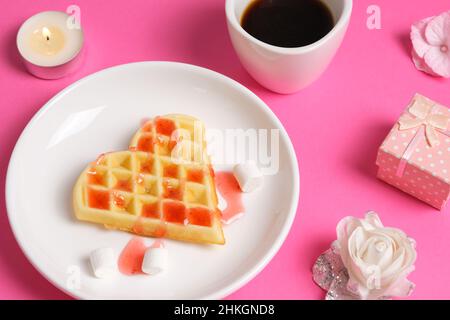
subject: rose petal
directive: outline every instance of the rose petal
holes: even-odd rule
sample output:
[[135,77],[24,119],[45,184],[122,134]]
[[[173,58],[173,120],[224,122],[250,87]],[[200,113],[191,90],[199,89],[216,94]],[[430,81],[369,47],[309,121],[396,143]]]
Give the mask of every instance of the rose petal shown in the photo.
[[450,77],[450,47],[446,52],[442,52],[440,47],[433,47],[424,55],[424,60],[427,66],[430,67],[433,72],[443,77],[448,78]]
[[[392,242],[388,238],[377,235],[371,237],[367,243],[368,247],[366,253],[365,251],[364,260],[368,265],[375,265],[379,266],[380,270],[384,269],[389,264],[392,259],[394,251]],[[381,251],[376,245],[382,245],[383,243],[385,247]]]
[[405,256],[405,248],[400,248],[399,252],[392,262],[390,266],[383,271],[382,276],[383,277],[389,277],[393,275],[397,274],[401,271],[404,264]]
[[361,300],[365,300],[367,299],[370,292],[370,291],[367,287],[356,281],[350,277],[347,284],[347,289],[352,293],[358,296]]
[[383,225],[379,217],[376,212],[372,211],[370,211],[366,213],[365,218],[362,222],[364,223],[364,222],[368,223],[373,227],[372,230],[375,227],[383,227]]
[[338,224],[336,228],[337,237],[337,241],[341,256],[342,259],[345,265],[349,259],[348,244],[348,237],[358,225],[358,219],[351,217],[346,217],[341,219]]
[[405,297],[410,295],[415,286],[414,284],[407,279],[407,277],[415,268],[414,266],[410,266],[410,267],[406,269],[401,273],[397,275],[396,279],[394,279],[389,287],[385,290],[384,294],[390,296],[394,296]]
[[416,261],[417,257],[417,252],[415,246],[415,242],[411,242],[411,241],[408,237],[403,244],[403,245],[406,250],[405,265],[409,265],[413,266]]
[[446,34],[447,19],[449,19],[447,11],[444,13],[437,16],[430,21],[427,25],[425,29],[425,38],[428,43],[433,46],[440,46],[446,42],[447,35]]
[[360,252],[361,248],[366,241],[364,230],[362,227],[357,227],[350,236],[349,239],[349,244],[353,245],[349,248],[349,250],[350,254],[354,254]]
[[400,281],[400,283],[396,285],[390,290],[388,292],[390,296],[401,297],[405,297],[410,296],[415,287],[414,283],[413,283],[406,279],[403,279],[403,281]]
[[[365,267],[365,262],[361,258],[361,251],[362,247],[366,241],[365,233],[363,228],[360,226],[353,231],[348,240],[348,250],[349,256],[354,265],[356,265],[358,270],[364,270],[366,266]],[[347,268],[349,269],[355,270],[355,268],[351,268],[351,265],[346,265],[344,261],[343,261]]]
[[409,237],[407,238],[411,245],[415,250],[416,247],[416,243],[415,239]]
[[[341,250],[341,256],[342,262],[348,271],[349,277],[355,281],[365,285],[365,277],[362,272],[366,267],[365,262],[358,256],[358,252],[365,239],[364,233],[364,229],[360,225],[351,232],[349,237],[346,242],[342,242],[341,245],[346,250]],[[354,219],[352,223],[358,222],[359,224],[360,220],[358,219]]]

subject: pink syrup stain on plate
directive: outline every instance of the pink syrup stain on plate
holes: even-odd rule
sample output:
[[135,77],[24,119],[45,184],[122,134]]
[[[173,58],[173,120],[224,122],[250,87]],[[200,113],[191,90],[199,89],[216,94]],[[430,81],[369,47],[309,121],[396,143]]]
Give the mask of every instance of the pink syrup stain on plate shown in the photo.
[[[142,264],[144,257],[146,251],[149,247],[145,245],[145,243],[143,239],[139,237],[133,237],[127,244],[120,254],[118,262],[119,271],[124,274],[127,275],[146,274],[142,270]],[[157,239],[149,248],[163,248],[164,244],[163,240]]]
[[159,239],[155,241],[151,246],[151,248],[164,248],[165,246],[163,240]]
[[229,224],[237,219],[242,216],[245,210],[242,200],[242,192],[237,181],[232,172],[224,171],[216,173],[215,180],[216,180],[216,184],[221,194],[226,201],[227,202],[227,206],[222,212],[221,220],[226,224]]
[[122,251],[119,257],[118,264],[119,271],[124,274],[127,275],[144,274],[141,269],[143,259],[147,248],[142,238],[137,237],[133,237],[128,243]]

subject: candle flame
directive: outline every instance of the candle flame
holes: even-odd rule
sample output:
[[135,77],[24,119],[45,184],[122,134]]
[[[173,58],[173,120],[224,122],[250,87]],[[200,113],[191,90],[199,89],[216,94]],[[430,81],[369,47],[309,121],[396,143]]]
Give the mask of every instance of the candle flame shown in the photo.
[[45,27],[43,27],[42,30],[42,34],[44,38],[48,41],[50,40],[51,33],[49,29]]

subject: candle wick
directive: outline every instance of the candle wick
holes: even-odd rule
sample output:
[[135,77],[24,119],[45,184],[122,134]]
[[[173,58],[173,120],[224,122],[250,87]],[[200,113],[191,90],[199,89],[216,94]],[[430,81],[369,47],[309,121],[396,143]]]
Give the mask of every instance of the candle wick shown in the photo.
[[49,41],[50,40],[49,36],[46,36],[46,40]]

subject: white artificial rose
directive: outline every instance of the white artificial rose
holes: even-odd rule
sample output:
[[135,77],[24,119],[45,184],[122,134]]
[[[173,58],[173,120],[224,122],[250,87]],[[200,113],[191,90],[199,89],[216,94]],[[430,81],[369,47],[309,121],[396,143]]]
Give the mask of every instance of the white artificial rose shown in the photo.
[[362,299],[374,299],[408,296],[415,286],[406,278],[414,269],[414,264],[416,257],[415,242],[399,229],[384,227],[378,216],[375,212],[368,212],[364,219],[349,217],[342,219],[337,226],[337,239],[336,244],[343,263],[347,270],[349,277],[347,289]]

